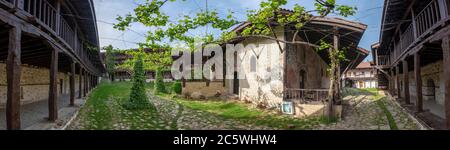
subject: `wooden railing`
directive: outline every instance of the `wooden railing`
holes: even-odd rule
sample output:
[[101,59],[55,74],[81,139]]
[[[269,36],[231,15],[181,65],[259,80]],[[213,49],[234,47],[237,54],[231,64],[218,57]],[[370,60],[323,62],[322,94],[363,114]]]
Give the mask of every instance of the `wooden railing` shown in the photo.
[[[438,0],[433,0],[420,12],[416,15],[415,20],[417,30],[417,34],[419,34],[415,37],[419,37],[423,35],[427,32],[438,22],[442,19],[442,15],[440,14],[440,10],[438,2]],[[446,6],[442,6],[440,7],[444,7]]]
[[376,65],[381,66],[383,66],[390,65],[389,58],[390,60],[389,56],[385,55],[379,55],[378,58],[378,64]]
[[24,11],[35,17],[36,21],[38,21],[43,24],[44,24],[53,31],[56,31],[57,27],[57,20],[56,22],[57,17],[59,17],[55,8],[45,0],[24,0]]
[[329,91],[328,89],[295,89],[287,88],[285,92],[285,98],[286,100],[290,100],[296,102],[304,103],[317,102],[321,102],[326,101],[328,97]]
[[60,41],[65,44],[73,53],[79,56],[79,57],[87,66],[89,68],[97,73],[101,73],[100,72],[97,67],[96,67],[91,63],[92,58],[84,48],[82,40],[77,36],[77,31],[73,29],[63,16],[59,13],[57,9],[46,0],[0,0],[3,4],[5,2],[9,5],[13,6],[17,9],[22,9],[33,22],[35,22],[55,36],[60,38]]
[[390,57],[391,63],[395,63],[395,60],[398,60],[407,50],[411,49],[414,44],[421,41],[423,38],[429,34],[440,25],[439,23],[448,19],[450,15],[450,11],[448,7],[449,3],[449,0],[432,0],[426,7],[414,16],[412,22],[406,29],[406,30],[400,33],[400,40],[394,41],[393,46],[394,51],[390,53]]

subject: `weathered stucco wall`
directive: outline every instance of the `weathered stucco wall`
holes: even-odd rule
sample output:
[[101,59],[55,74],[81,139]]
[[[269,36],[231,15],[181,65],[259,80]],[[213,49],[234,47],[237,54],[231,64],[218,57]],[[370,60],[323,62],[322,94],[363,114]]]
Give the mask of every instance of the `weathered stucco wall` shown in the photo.
[[[284,67],[284,53],[281,52],[278,45],[275,41],[266,39],[247,39],[238,44],[242,44],[246,47],[242,50],[238,50],[238,55],[242,60],[240,68],[238,72],[246,77],[243,79],[239,79],[239,96],[241,100],[249,101],[255,104],[262,105],[266,107],[278,107],[282,102]],[[231,94],[233,91],[233,80],[227,80],[226,86]],[[275,29],[282,32],[276,32],[279,39],[284,40],[284,29],[280,28]],[[251,69],[251,60],[253,56],[256,60],[256,70],[254,73]],[[250,48],[249,44],[254,44],[257,48]],[[281,43],[281,47],[285,49],[285,44]]]
[[[21,104],[27,104],[49,99],[48,98],[49,92],[49,69],[41,68],[36,68],[28,66],[22,66],[21,79]],[[6,70],[6,66],[4,63],[0,63],[0,108],[4,108],[6,103],[7,95],[7,87]],[[63,81],[62,94],[69,94],[70,87],[69,82],[70,84],[70,78],[69,74],[61,73],[61,71],[58,75],[58,81],[57,85],[58,92],[61,96],[61,80]],[[78,74],[75,78],[75,86],[76,92],[78,92],[79,82],[79,77]]]
[[[209,86],[207,86],[206,82],[186,82],[186,86],[182,88],[182,95],[187,95],[193,97],[205,96],[205,98],[215,97],[216,95],[219,96],[221,96],[226,95],[227,91],[227,89],[223,86],[223,82],[210,82]],[[219,95],[216,94],[221,94]]]

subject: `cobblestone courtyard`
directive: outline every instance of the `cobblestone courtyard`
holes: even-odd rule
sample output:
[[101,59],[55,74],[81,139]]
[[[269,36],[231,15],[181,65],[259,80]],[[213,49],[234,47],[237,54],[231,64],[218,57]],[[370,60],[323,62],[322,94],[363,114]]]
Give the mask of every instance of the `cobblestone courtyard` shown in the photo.
[[[166,96],[156,96],[148,92],[148,97],[150,101],[157,109],[152,110],[130,111],[123,108],[120,104],[123,100],[118,96],[107,96],[104,101],[95,101],[96,104],[87,105],[81,110],[80,114],[68,128],[70,130],[86,129],[101,130],[205,130],[267,130],[290,129],[337,130],[412,130],[419,129],[413,121],[391,101],[387,100],[385,96],[372,91],[347,89],[344,99],[344,110],[342,119],[334,123],[324,123],[317,119],[297,119],[272,112],[268,114],[278,117],[271,120],[259,116],[255,118],[248,118],[242,119],[238,117],[225,117],[214,112],[190,108],[185,104]],[[227,107],[235,102],[217,102],[218,103],[225,103],[219,107]],[[198,100],[195,105],[199,105],[204,102]],[[117,89],[123,92],[127,87],[122,87],[125,89]],[[242,115],[238,113],[232,114],[230,115]],[[127,95],[127,92],[120,94]],[[263,110],[256,110],[258,113]]]
[[[378,93],[378,95],[373,92],[363,90],[351,89],[347,89],[347,94],[344,98],[344,112],[343,119],[340,121],[327,126],[322,126],[318,129],[325,130],[398,130],[417,130],[419,129],[412,119],[411,120],[405,112],[404,112],[391,101],[386,98],[382,92]],[[393,119],[391,121],[388,117]],[[382,109],[386,108],[386,110]]]

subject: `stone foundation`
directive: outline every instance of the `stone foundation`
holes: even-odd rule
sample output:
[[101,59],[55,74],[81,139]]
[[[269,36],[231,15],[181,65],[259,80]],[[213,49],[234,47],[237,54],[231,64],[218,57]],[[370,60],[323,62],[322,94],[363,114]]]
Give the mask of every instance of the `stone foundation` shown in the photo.
[[[21,104],[28,104],[40,101],[47,100],[49,95],[49,69],[45,68],[38,68],[30,66],[26,66],[22,66],[21,79]],[[6,68],[6,64],[0,62],[0,109],[5,107],[7,98],[7,89]],[[58,94],[70,94],[70,78],[69,74],[59,72],[58,77],[57,86]],[[77,93],[79,86],[79,77],[77,74],[75,77],[75,89]],[[63,85],[61,89],[61,87],[61,80]]]

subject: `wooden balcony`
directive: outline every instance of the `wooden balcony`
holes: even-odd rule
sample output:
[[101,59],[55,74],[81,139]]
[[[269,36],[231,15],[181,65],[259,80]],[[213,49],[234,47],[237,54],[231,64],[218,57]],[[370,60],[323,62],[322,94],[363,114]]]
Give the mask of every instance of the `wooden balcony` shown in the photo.
[[390,64],[390,59],[389,55],[379,55],[377,58],[377,62],[376,66],[385,67],[385,66],[389,66]]
[[392,49],[389,56],[390,62],[388,63],[393,64],[398,62],[401,57],[410,50],[414,48],[418,44],[423,41],[426,37],[430,36],[434,31],[442,26],[446,22],[450,20],[450,12],[449,8],[450,4],[450,1],[446,0],[432,0],[429,4],[417,13],[412,13],[412,17],[411,22],[404,31],[399,33],[399,40],[395,40],[392,44]]
[[0,6],[3,5],[9,8],[12,12],[17,12],[18,16],[30,23],[34,24],[39,27],[41,27],[43,31],[47,32],[50,36],[54,37],[56,41],[60,42],[67,49],[80,59],[86,66],[90,70],[97,74],[101,74],[101,72],[92,62],[94,58],[100,56],[93,56],[85,47],[85,43],[79,36],[78,38],[78,33],[82,33],[81,31],[71,28],[77,24],[75,23],[70,24],[61,14],[61,6],[55,6],[51,4],[46,0],[0,0]]
[[323,102],[327,100],[328,98],[329,90],[327,89],[297,89],[288,88],[285,92],[285,99],[288,100],[302,104],[312,103],[317,102]]

